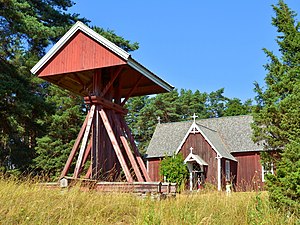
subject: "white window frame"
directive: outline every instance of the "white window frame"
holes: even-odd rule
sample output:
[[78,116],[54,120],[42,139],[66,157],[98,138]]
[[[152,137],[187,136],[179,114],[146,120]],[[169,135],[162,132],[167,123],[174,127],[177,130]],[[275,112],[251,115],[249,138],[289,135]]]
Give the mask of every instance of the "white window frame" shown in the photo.
[[[265,178],[266,174],[270,174],[274,175],[274,165],[271,161],[271,163],[266,163],[262,164],[262,182],[265,182],[266,179]],[[267,164],[269,168],[269,164],[270,165],[270,169],[265,169],[264,165],[265,165]]]
[[225,179],[226,181],[230,181],[230,161],[229,160],[225,160]]

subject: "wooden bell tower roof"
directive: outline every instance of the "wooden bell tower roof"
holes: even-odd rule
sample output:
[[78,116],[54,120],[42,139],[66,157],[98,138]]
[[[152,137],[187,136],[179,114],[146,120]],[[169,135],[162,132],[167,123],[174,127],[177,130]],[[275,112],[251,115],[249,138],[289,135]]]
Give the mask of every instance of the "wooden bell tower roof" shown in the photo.
[[[120,87],[119,94],[122,98],[130,96],[138,96],[161,93],[171,91],[174,87],[169,84],[150,71],[131,57],[130,54],[125,51],[103,37],[85,25],[81,22],[77,22],[47,53],[31,70],[32,73],[43,79],[79,95],[86,96],[92,94],[93,87],[93,74],[97,71],[101,71],[102,76],[108,76],[106,80],[113,80],[113,82],[117,82]],[[115,74],[116,77],[110,77]]]

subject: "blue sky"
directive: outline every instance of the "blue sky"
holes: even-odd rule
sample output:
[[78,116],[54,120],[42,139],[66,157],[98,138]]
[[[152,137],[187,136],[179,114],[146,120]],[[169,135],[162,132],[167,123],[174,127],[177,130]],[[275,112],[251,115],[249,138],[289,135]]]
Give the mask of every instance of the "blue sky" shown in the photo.
[[[244,1],[234,0],[228,1],[172,0],[157,0],[147,1],[129,0],[125,1],[73,0],[77,4],[71,8],[71,12],[76,12],[90,20],[90,25],[95,25],[113,30],[119,35],[129,40],[139,42],[140,48],[136,51],[131,53],[133,58],[178,89],[190,89],[194,91],[198,89],[202,92],[208,92],[215,91],[221,88],[225,88],[225,96],[232,98],[236,97],[244,101],[255,96],[253,83],[256,81],[263,85],[266,72],[262,66],[268,61],[262,50],[263,47],[277,52],[276,37],[276,28],[271,25],[271,18],[274,14],[271,5],[277,4],[277,0],[258,0]],[[286,0],[285,2],[295,11],[300,13],[300,7],[299,0]]]

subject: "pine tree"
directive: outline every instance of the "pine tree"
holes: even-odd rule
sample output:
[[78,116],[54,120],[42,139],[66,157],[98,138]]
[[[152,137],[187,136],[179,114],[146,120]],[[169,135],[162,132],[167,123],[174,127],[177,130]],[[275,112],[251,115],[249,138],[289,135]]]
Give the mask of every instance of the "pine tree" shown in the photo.
[[28,92],[31,87],[29,80],[24,77],[20,76],[17,70],[11,64],[0,58],[0,80],[1,78],[0,87],[0,170],[5,172],[8,169],[20,168],[22,170],[26,170],[34,155],[34,148],[35,142],[34,138],[38,133],[41,128],[35,119],[31,118],[41,118],[43,113],[36,110],[33,106],[33,104],[37,106],[43,104],[39,97]]
[[158,122],[158,116],[161,122],[173,122],[178,121],[180,117],[177,113],[177,102],[178,94],[177,89],[168,93],[160,94],[147,99],[147,101],[144,101],[144,106],[138,110],[137,117],[135,121],[131,126],[133,129],[133,133],[138,145],[139,150],[141,153],[145,153],[147,147],[149,142],[150,141],[156,126]]
[[180,92],[180,95],[177,101],[178,101],[179,110],[178,113],[180,116],[182,121],[190,120],[191,119],[191,115],[196,114],[197,114],[198,118],[207,118],[208,114],[206,108],[206,104],[208,96],[207,93],[202,93],[198,90],[197,89],[194,93],[190,90],[186,90],[182,89]]
[[250,99],[245,101],[243,104],[240,99],[236,98],[234,98],[228,100],[225,106],[224,114],[222,115],[226,116],[230,116],[245,115],[250,114],[252,111],[252,102]]
[[65,91],[56,86],[52,85],[49,89],[49,95],[47,98],[47,103],[52,105],[55,111],[55,113],[49,116],[47,120],[44,121],[47,125],[46,135],[40,138],[37,138],[37,147],[35,148],[37,156],[34,160],[34,169],[48,175],[50,177],[57,177],[60,173],[66,161],[78,134],[78,132],[83,122],[86,113],[86,109],[82,99],[79,97]]
[[265,48],[264,50],[269,59],[269,63],[264,66],[268,72],[265,78],[265,89],[261,88],[257,83],[255,89],[257,93],[256,99],[258,104],[255,108],[253,129],[254,127],[254,140],[258,142],[262,141],[267,153],[263,155],[263,159],[264,163],[272,161],[278,171],[273,175],[269,175],[267,185],[270,192],[270,198],[274,206],[284,208],[291,212],[299,212],[300,192],[300,182],[299,167],[295,166],[299,164],[299,157],[300,109],[299,105],[300,99],[300,33],[299,31],[300,23],[295,21],[296,13],[289,9],[283,1],[279,1],[277,5],[272,5],[276,15],[272,20],[272,24],[277,28],[278,35],[276,40],[279,47],[280,57]]
[[[1,77],[3,82],[0,83],[0,98],[5,106],[1,109],[0,144],[1,157],[5,160],[0,163],[3,170],[12,169],[16,169],[22,172],[28,170],[32,164],[32,160],[35,156],[36,138],[43,135],[46,128],[43,121],[51,111],[51,107],[45,101],[49,84],[38,79],[30,73],[30,69],[44,53],[47,46],[55,41],[78,19],[78,15],[73,15],[66,13],[67,8],[73,5],[72,1],[67,0],[61,1],[34,1],[30,0],[24,1],[6,0],[8,1],[0,1],[0,41]],[[81,19],[84,23],[88,20]]]
[[209,114],[209,118],[212,118],[217,117],[215,118],[221,117],[224,115],[225,107],[226,104],[229,99],[228,98],[224,96],[224,88],[219,89],[219,90],[209,93],[207,101],[207,110]]

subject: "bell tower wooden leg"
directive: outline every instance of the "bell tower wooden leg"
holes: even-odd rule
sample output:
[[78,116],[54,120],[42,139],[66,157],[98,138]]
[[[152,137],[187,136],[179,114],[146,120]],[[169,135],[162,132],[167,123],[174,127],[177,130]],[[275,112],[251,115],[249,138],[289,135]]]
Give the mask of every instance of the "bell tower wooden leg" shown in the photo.
[[91,177],[92,168],[92,164],[91,163],[84,178],[86,179],[90,179]]
[[141,173],[134,156],[131,151],[130,147],[125,137],[121,124],[118,119],[117,115],[114,112],[112,116],[115,125],[117,128],[117,132],[120,139],[128,157],[132,167],[136,175],[139,182],[143,182],[144,180]]
[[137,161],[142,171],[144,177],[147,182],[151,182],[151,180],[148,173],[147,174],[147,170],[143,161],[140,154],[134,141],[134,139],[127,124],[126,124],[125,120],[123,116],[119,115],[119,121],[120,121],[122,126],[124,129],[132,147],[134,152],[137,159]]
[[92,105],[90,111],[88,120],[84,135],[81,146],[78,157],[73,177],[76,178],[78,178],[79,174],[82,164],[83,157],[85,152],[89,136],[93,120],[94,116],[95,109],[95,105]]
[[100,164],[101,139],[100,138],[100,125],[101,127],[100,120],[99,112],[100,106],[98,105],[96,105],[96,111],[93,123],[92,136],[92,142],[91,161],[92,166],[91,177],[93,179],[98,180],[101,171]]
[[133,182],[133,179],[131,175],[127,165],[120,148],[115,136],[111,127],[110,123],[104,110],[105,109],[102,109],[99,111],[103,122],[107,132],[112,144],[118,159],[125,174],[126,178],[128,182]]

